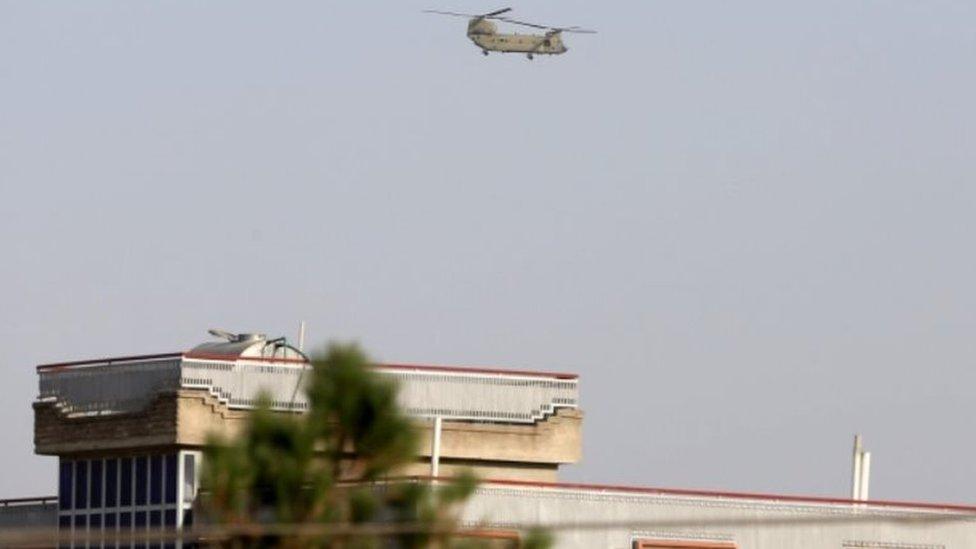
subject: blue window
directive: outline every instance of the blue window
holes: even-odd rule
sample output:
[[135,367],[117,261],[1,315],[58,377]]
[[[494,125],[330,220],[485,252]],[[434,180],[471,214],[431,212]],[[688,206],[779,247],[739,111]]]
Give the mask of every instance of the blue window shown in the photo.
[[120,506],[130,506],[132,503],[132,458],[126,457],[127,458],[122,458],[120,468]]
[[159,455],[153,455],[150,459],[150,503],[155,505],[161,503],[162,499],[162,486],[163,464],[162,465],[163,456]]
[[165,456],[165,503],[176,503],[177,479],[177,457],[174,453],[169,455]]
[[72,491],[73,463],[70,461],[63,460],[60,462],[59,483],[59,507],[63,510],[68,510],[72,509]]
[[75,462],[75,479],[74,502],[76,509],[87,509],[88,475],[88,464],[87,460],[79,460]]
[[117,491],[118,461],[115,459],[110,459],[106,461],[105,468],[105,507],[115,507],[117,502]]
[[147,458],[144,456],[140,456],[135,459],[135,505],[145,505],[147,498]]
[[90,508],[98,508],[102,507],[102,482],[103,464],[101,460],[92,460],[90,466],[91,472]]

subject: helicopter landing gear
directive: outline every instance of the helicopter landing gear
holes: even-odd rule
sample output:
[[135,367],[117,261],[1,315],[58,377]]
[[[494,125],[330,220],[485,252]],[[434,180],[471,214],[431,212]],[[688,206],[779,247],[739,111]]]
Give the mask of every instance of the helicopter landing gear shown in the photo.
[[534,57],[532,53],[528,53],[527,55],[527,59],[532,60],[534,59]]

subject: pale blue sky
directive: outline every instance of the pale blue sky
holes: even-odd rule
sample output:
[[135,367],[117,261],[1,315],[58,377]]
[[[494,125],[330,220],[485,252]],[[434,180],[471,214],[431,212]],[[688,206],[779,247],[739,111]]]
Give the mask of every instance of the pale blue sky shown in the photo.
[[512,15],[543,23],[592,26],[600,34],[565,37],[571,52],[559,58],[485,57],[464,38],[464,21],[421,14],[423,8],[488,11],[501,5],[460,2],[0,2],[0,231],[4,244],[0,290],[0,411],[5,419],[0,497],[51,494],[55,489],[54,462],[32,456],[31,427],[37,363],[190,348],[212,327],[293,335],[300,318],[309,321],[311,340],[358,338],[378,359],[580,372],[586,416],[584,462],[565,473],[568,480],[842,496],[848,493],[851,435],[860,430],[873,454],[873,497],[974,502],[976,310],[976,158],[976,3],[959,1],[522,2]]

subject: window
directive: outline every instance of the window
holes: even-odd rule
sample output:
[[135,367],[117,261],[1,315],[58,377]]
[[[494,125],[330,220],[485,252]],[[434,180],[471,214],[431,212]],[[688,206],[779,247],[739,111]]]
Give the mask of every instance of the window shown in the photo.
[[689,540],[645,540],[635,540],[633,544],[633,549],[736,549],[736,543],[729,541]]
[[120,506],[130,506],[132,503],[132,458],[127,457],[121,459],[120,468]]
[[153,455],[150,459],[150,503],[155,505],[161,503],[162,499],[162,479],[163,471],[162,460],[163,456],[159,455]]
[[177,457],[174,453],[169,455],[165,456],[165,503],[171,504],[176,502],[177,480]]
[[63,510],[70,510],[72,507],[72,489],[73,467],[73,462],[62,460],[60,463],[59,486],[59,507]]
[[102,518],[102,514],[91,514],[88,521],[90,526],[93,530],[97,530],[101,528]]
[[117,497],[118,485],[117,481],[118,473],[118,461],[115,459],[108,459],[105,463],[105,507],[115,507],[117,503]]
[[77,509],[87,509],[88,473],[88,462],[85,460],[79,460],[75,462],[75,476],[74,507]]
[[74,515],[74,525],[75,529],[84,528],[86,527],[86,523],[87,515]]
[[147,458],[144,456],[135,457],[135,505],[145,505],[147,500]]
[[102,484],[103,462],[100,460],[92,460],[90,465],[91,473],[90,508],[100,508],[102,505]]
[[195,498],[195,456],[192,454],[184,454],[184,469],[183,476],[184,480],[183,497],[184,502],[188,503],[192,503]]
[[516,549],[521,546],[519,533],[511,530],[496,530],[480,529],[478,530],[470,530],[459,532],[459,536],[464,540],[477,540],[477,546],[493,549]]

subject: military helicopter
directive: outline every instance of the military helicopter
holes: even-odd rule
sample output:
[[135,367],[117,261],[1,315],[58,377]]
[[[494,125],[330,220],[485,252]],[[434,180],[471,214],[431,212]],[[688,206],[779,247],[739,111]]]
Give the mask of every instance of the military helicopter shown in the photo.
[[[501,16],[513,10],[509,7],[479,15],[433,10],[424,10],[424,13],[429,13],[469,18],[466,36],[487,55],[492,51],[506,53],[524,53],[530,61],[536,54],[557,55],[565,53],[568,49],[562,42],[561,34],[565,32],[576,33],[593,33],[597,31],[575,27],[555,27],[525,22]],[[545,34],[498,33],[495,20],[544,30]]]

